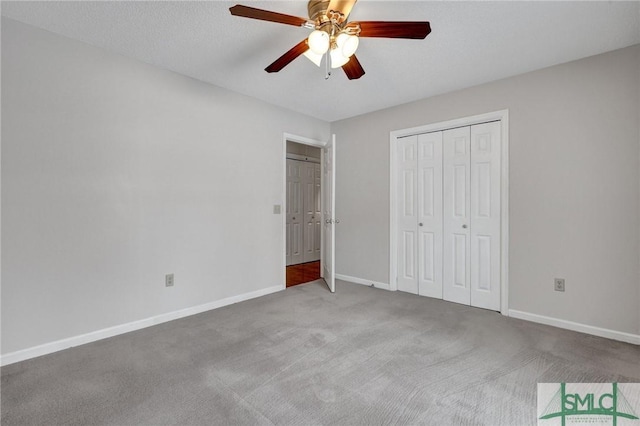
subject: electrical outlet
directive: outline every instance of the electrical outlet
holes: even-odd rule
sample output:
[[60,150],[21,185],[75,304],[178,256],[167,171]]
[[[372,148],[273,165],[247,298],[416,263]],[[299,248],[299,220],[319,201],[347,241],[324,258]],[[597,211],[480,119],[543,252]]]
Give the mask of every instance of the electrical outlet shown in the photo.
[[564,292],[565,290],[565,279],[561,278],[555,278],[554,281],[554,290],[557,291]]
[[165,275],[165,286],[168,287],[174,286],[174,274],[169,274]]

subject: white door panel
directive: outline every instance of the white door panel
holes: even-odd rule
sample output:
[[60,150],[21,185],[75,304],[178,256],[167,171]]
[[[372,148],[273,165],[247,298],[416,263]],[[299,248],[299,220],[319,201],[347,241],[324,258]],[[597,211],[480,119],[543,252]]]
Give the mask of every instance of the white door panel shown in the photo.
[[313,164],[305,162],[303,165],[303,196],[304,200],[303,204],[304,218],[304,236],[303,240],[304,244],[304,252],[303,254],[304,262],[307,262],[311,260],[313,256],[313,182],[314,184],[313,175]]
[[319,197],[321,196],[320,189],[320,165],[315,163],[305,162],[304,166],[304,224],[305,228],[304,241],[304,262],[316,261],[320,259],[320,234],[319,232],[321,220],[321,214]]
[[470,305],[470,252],[469,233],[470,199],[470,127],[463,127],[449,130],[443,132],[443,188],[444,192],[443,225],[443,296],[444,300]]
[[287,159],[286,161],[287,165],[286,222],[287,235],[286,238],[286,264],[287,266],[303,262],[303,210],[302,187],[302,166],[303,162]]
[[313,190],[313,226],[313,250],[314,254],[312,260],[315,261],[320,260],[321,256],[321,225],[322,221],[321,198],[321,168],[320,164],[313,164],[314,171],[313,180],[314,178]]
[[492,310],[500,310],[500,214],[501,210],[500,189],[500,172],[501,168],[500,137],[501,126],[500,122],[493,122],[471,126],[471,180],[473,184],[471,192],[471,277],[471,305]]
[[443,218],[442,163],[442,132],[417,135],[417,201],[418,241],[417,248],[418,270],[418,294],[431,297],[442,298],[443,293],[442,286],[442,222]]
[[324,242],[323,273],[322,275],[331,292],[335,292],[335,189],[335,135],[333,135],[323,149],[324,172],[322,185],[324,189],[324,213],[323,217],[324,221]]
[[397,189],[398,199],[397,208],[399,242],[398,243],[398,275],[397,280],[398,290],[418,294],[417,247],[418,242],[417,181],[417,135],[398,139],[397,149],[398,169],[399,176]]

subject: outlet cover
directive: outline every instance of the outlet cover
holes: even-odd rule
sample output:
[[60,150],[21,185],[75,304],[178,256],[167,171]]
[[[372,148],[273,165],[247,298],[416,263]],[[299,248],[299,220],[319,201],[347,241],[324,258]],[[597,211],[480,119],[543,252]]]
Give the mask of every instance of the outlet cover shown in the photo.
[[555,278],[554,281],[554,290],[557,291],[564,292],[565,290],[565,279],[561,278]]
[[281,214],[281,205],[274,205],[273,208],[273,214]]
[[168,287],[174,286],[174,274],[167,274],[165,277],[165,286]]

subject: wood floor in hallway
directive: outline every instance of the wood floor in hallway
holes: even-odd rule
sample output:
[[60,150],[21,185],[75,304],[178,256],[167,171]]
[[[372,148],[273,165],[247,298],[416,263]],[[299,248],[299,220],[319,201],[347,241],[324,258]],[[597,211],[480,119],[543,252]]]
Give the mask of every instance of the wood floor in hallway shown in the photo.
[[305,283],[316,280],[320,278],[320,261],[313,262],[309,262],[286,267],[286,288]]

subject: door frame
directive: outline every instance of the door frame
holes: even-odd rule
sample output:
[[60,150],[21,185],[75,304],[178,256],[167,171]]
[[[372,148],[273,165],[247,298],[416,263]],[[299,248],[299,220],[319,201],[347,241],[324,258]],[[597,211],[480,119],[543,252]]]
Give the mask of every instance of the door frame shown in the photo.
[[[324,152],[323,148],[327,145],[327,141],[317,140],[284,132],[283,134],[282,157],[281,155],[283,173],[282,182],[282,191],[281,195],[282,205],[281,213],[282,219],[282,230],[283,242],[281,252],[282,256],[281,261],[281,270],[283,274],[282,283],[282,290],[286,289],[286,244],[287,240],[286,229],[286,213],[287,167],[287,141],[291,142],[321,148],[321,156],[320,160],[321,172],[321,208],[324,213],[324,193],[325,189],[324,174]],[[320,271],[321,276],[323,279],[324,252],[325,240],[323,230],[321,234]],[[324,216],[322,222],[324,224]]]
[[396,178],[397,169],[396,164],[396,143],[399,138],[419,134],[446,130],[454,128],[474,125],[492,121],[501,121],[501,250],[500,303],[502,315],[508,316],[509,276],[509,176],[509,109],[497,111],[409,128],[397,130],[390,132],[390,224],[390,250],[389,254],[390,264],[389,286],[392,291],[397,291],[397,217],[395,205],[397,201]]

